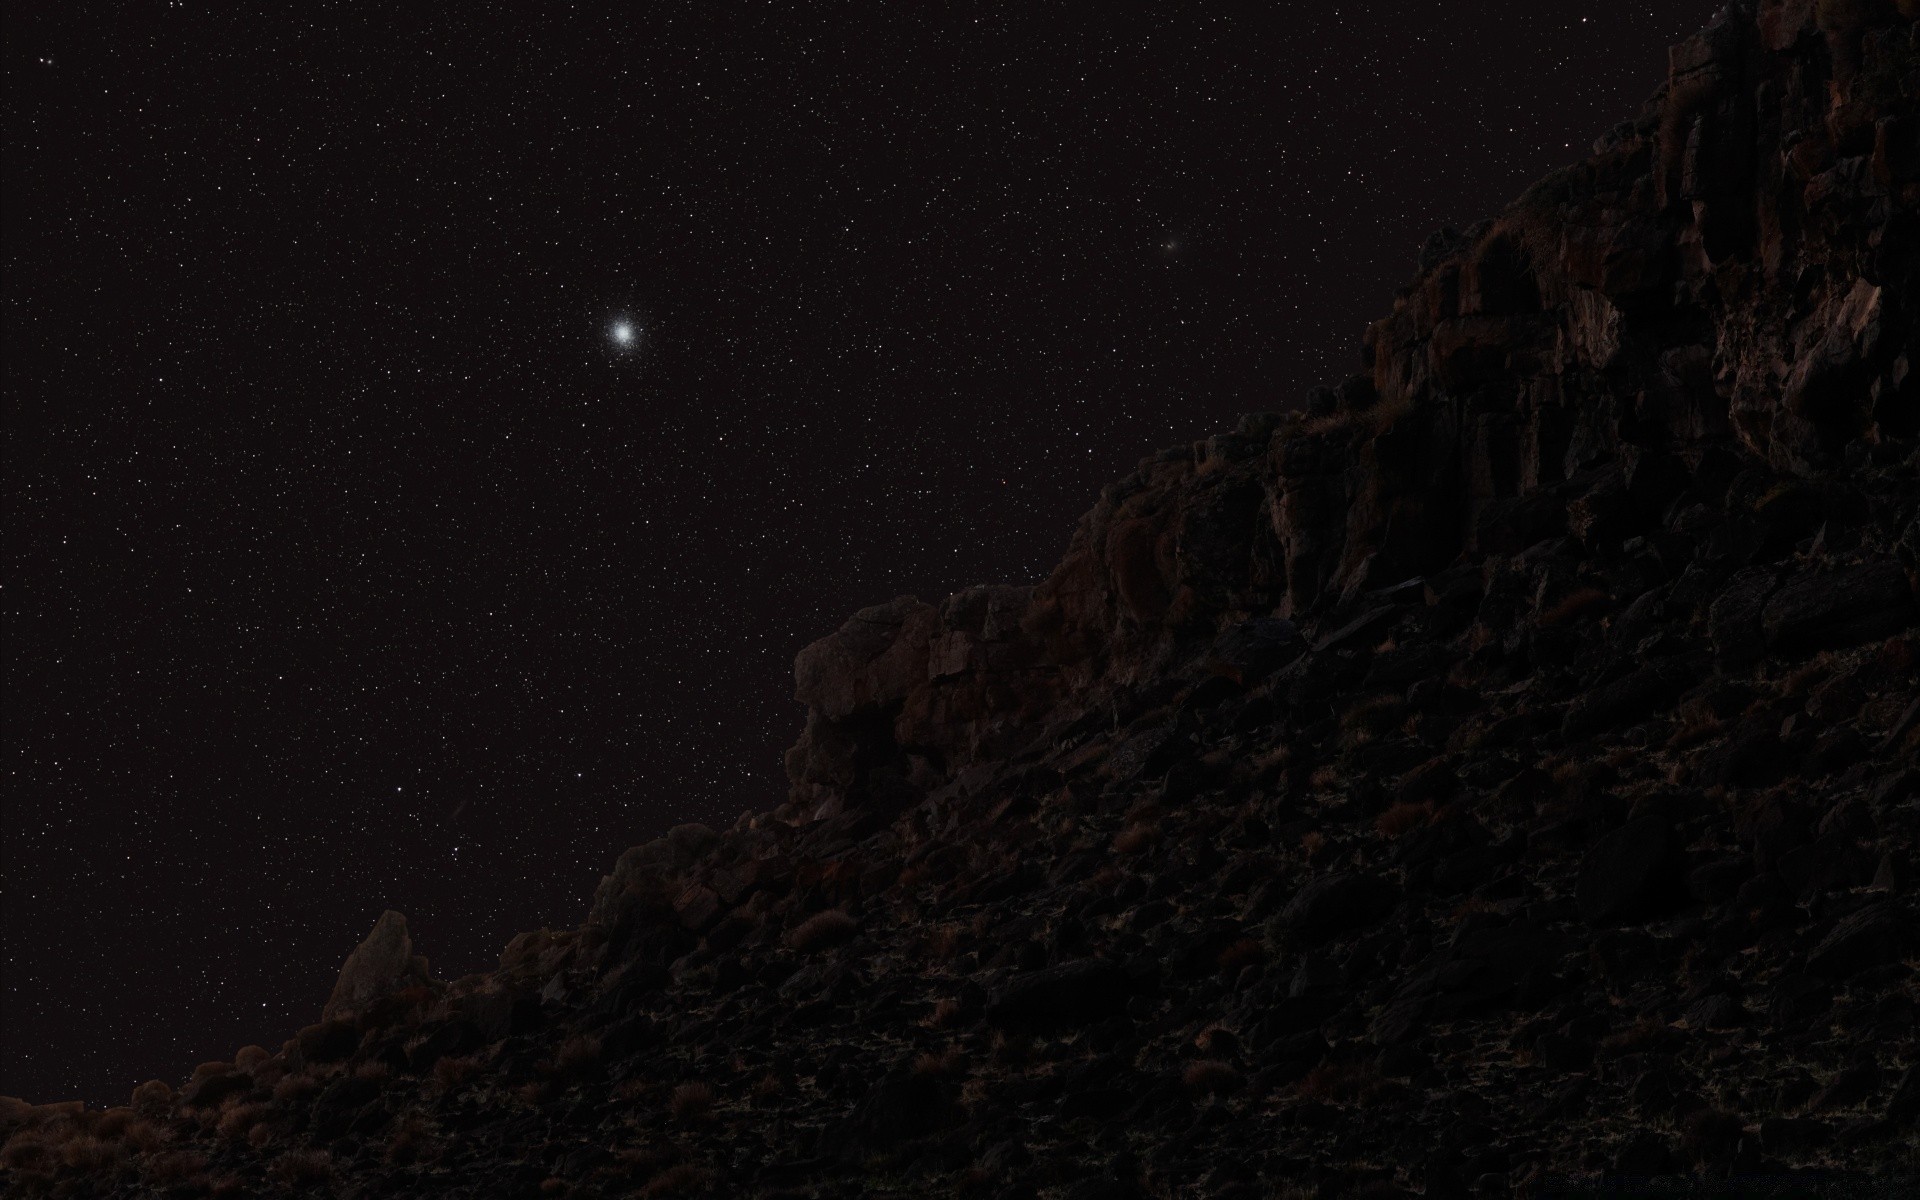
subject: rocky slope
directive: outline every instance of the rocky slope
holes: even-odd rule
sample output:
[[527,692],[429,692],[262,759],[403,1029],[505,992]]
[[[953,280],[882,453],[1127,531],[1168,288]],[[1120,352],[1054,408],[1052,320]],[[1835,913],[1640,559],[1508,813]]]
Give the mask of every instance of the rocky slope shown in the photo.
[[722,832],[691,825],[621,855],[580,928],[520,935],[489,974],[436,981],[392,913],[349,961],[319,1023],[107,1110],[0,1104],[0,1183],[13,1195],[1248,1197],[1549,1194],[1566,1179],[1670,1175],[1919,1176],[1920,687],[1920,30],[1909,5],[1772,0],[1730,10],[1672,54],[1670,77],[1644,110],[1488,223],[1429,241],[1417,277],[1366,335],[1361,372],[1289,412],[1153,458],[1105,490],[1047,581],[871,607],[799,655],[795,682],[811,716],[788,760],[790,801]]

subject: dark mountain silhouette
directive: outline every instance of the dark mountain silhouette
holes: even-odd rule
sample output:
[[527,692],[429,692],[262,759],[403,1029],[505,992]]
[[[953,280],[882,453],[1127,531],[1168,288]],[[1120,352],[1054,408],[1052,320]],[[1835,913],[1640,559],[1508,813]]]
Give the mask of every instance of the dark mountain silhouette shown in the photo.
[[1920,606],[1920,30],[1911,5],[1773,0],[1730,9],[1681,47],[1652,102],[1489,222],[1430,240],[1414,280],[1366,335],[1359,372],[1289,411],[1153,457],[1104,491],[1047,581],[869,607],[795,662],[808,725],[788,755],[789,802],[722,831],[691,825],[620,855],[579,928],[519,935],[491,973],[437,981],[392,912],[348,962],[320,1020],[287,1041],[136,1089],[129,1109],[5,1103],[2,1179],[9,1195],[1248,1197],[1543,1194],[1571,1176],[1791,1176],[1804,1183],[1911,1175],[1919,1104]]

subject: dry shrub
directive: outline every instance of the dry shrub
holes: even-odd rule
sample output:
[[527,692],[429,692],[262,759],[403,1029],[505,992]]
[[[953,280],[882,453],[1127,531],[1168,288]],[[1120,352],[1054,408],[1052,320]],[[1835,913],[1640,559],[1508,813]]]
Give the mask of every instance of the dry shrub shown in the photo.
[[140,1117],[128,1106],[119,1106],[107,1109],[95,1115],[90,1125],[90,1131],[99,1136],[109,1138],[120,1138],[127,1129],[138,1121]]
[[1199,1095],[1217,1095],[1228,1094],[1239,1089],[1243,1082],[1240,1073],[1227,1063],[1216,1060],[1198,1060],[1188,1065],[1182,1073],[1182,1082],[1189,1091]]
[[179,1184],[202,1173],[206,1169],[207,1161],[203,1155],[191,1150],[181,1149],[149,1156],[144,1160],[141,1170],[142,1178],[152,1185],[162,1187]]
[[1575,590],[1542,612],[1537,620],[1540,627],[1556,627],[1589,617],[1603,611],[1612,605],[1614,599],[1606,592],[1597,588],[1588,587]]
[[641,1194],[646,1197],[692,1195],[708,1188],[711,1176],[705,1169],[689,1163],[681,1163],[670,1167],[652,1178],[642,1190]]
[[263,1047],[256,1045],[247,1045],[236,1052],[234,1063],[236,1069],[243,1072],[251,1073],[270,1058],[271,1054]]
[[276,1084],[273,1089],[274,1099],[283,1103],[294,1103],[317,1094],[322,1088],[320,1082],[309,1075],[298,1073],[287,1075]]
[[1019,1066],[1032,1059],[1036,1050],[1036,1043],[1031,1037],[996,1029],[990,1044],[991,1059],[995,1064],[1005,1066]]
[[859,930],[859,923],[842,909],[829,909],[811,916],[788,932],[787,943],[794,950],[803,953],[838,945],[850,940]]
[[1498,912],[1500,908],[1499,904],[1483,896],[1469,896],[1451,909],[1448,918],[1449,922],[1456,925],[1472,914]]
[[128,1149],[122,1142],[106,1140],[92,1134],[81,1134],[70,1139],[60,1149],[60,1160],[68,1167],[85,1174],[101,1174],[124,1164],[128,1156]]
[[1328,763],[1314,769],[1308,777],[1308,785],[1312,790],[1321,791],[1330,790],[1339,786],[1343,778],[1343,772],[1338,764]]
[[1239,939],[1222,949],[1216,959],[1218,968],[1224,973],[1236,973],[1244,967],[1265,962],[1267,956],[1265,948],[1257,939],[1248,937]]
[[566,1194],[570,1189],[570,1184],[565,1180],[556,1176],[551,1176],[541,1182],[540,1189],[541,1194],[551,1196],[558,1196]]
[[562,1044],[555,1056],[555,1069],[557,1074],[567,1078],[582,1078],[591,1074],[599,1066],[602,1050],[602,1043],[599,1037],[584,1033],[575,1035]]
[[282,1180],[294,1186],[327,1181],[333,1175],[333,1163],[327,1151],[313,1149],[293,1150],[281,1156],[275,1165],[276,1172]]
[[915,1058],[912,1068],[914,1075],[941,1077],[959,1074],[964,1070],[966,1059],[963,1049],[957,1045],[951,1045],[939,1051],[922,1053]]
[[170,1135],[164,1128],[143,1120],[138,1120],[126,1127],[122,1138],[133,1151],[142,1154],[151,1154],[167,1144]]
[[711,1113],[715,1100],[714,1090],[705,1082],[692,1082],[678,1085],[671,1094],[670,1111],[674,1120],[687,1124],[705,1120]]
[[1326,851],[1330,844],[1328,838],[1318,830],[1313,830],[1303,834],[1301,841],[1301,849],[1310,861],[1319,859]]
[[434,1086],[442,1093],[455,1092],[473,1078],[480,1066],[480,1060],[476,1055],[456,1057],[442,1057],[435,1063],[432,1074]]
[[648,1090],[649,1085],[644,1078],[636,1076],[622,1081],[614,1087],[614,1094],[616,1098],[624,1102],[630,1102],[636,1100]]
[[1686,702],[1678,709],[1676,726],[1666,743],[1666,748],[1676,750],[1690,747],[1718,733],[1723,727],[1724,723],[1714,712],[1710,704],[1699,697]]
[[1432,815],[1432,808],[1425,803],[1397,802],[1377,817],[1374,826],[1376,833],[1383,837],[1393,839],[1427,823]]
[[51,1166],[54,1146],[45,1135],[36,1130],[16,1132],[0,1149],[0,1167],[18,1171],[41,1171]]
[[354,1078],[363,1082],[384,1083],[391,1077],[391,1068],[383,1061],[370,1061],[362,1064],[354,1070]]
[[936,1029],[947,1028],[960,1018],[964,1011],[964,1004],[956,998],[947,997],[937,1001],[932,1011],[921,1023],[924,1027]]
[[754,1104],[767,1104],[779,1097],[784,1090],[784,1085],[778,1076],[771,1072],[766,1072],[752,1084],[749,1091],[750,1099]]
[[234,1069],[233,1064],[221,1061],[212,1061],[199,1064],[194,1070],[191,1079],[196,1082],[215,1076],[230,1074]]
[[1641,1017],[1635,1024],[1627,1029],[1604,1037],[1598,1044],[1598,1056],[1604,1059],[1630,1054],[1654,1048],[1672,1039],[1673,1030],[1656,1017]]
[[957,924],[949,923],[938,926],[928,934],[925,943],[925,953],[932,961],[941,962],[949,961],[958,954],[963,943],[964,928]]
[[0,1096],[0,1137],[27,1126],[31,1119],[34,1106],[22,1098],[10,1096]]
[[247,1136],[255,1125],[260,1121],[266,1112],[265,1104],[243,1103],[225,1111],[218,1121],[216,1128],[217,1135],[226,1140],[238,1140]]
[[1260,751],[1249,760],[1254,776],[1268,776],[1286,766],[1292,761],[1293,754],[1291,746],[1283,744]]
[[248,1132],[247,1141],[250,1146],[257,1150],[262,1149],[271,1143],[275,1136],[275,1130],[272,1124],[266,1120],[255,1124],[252,1129]]
[[1797,697],[1810,692],[1814,686],[1830,675],[1833,656],[1831,652],[1824,652],[1783,677],[1781,685],[1782,696]]
[[1402,725],[1406,715],[1405,705],[1399,696],[1389,694],[1372,697],[1353,706],[1341,715],[1340,722],[1343,743],[1349,746],[1367,745]]
[[1131,855],[1140,853],[1150,848],[1159,840],[1160,830],[1157,824],[1137,823],[1128,826],[1114,837],[1111,848],[1116,854]]
[[1323,1063],[1312,1069],[1299,1085],[1301,1095],[1317,1100],[1340,1103],[1351,1103],[1363,1100],[1381,1085],[1381,1079],[1373,1064],[1365,1062],[1350,1063]]
[[1309,418],[1300,425],[1296,436],[1304,438],[1321,436],[1345,429],[1355,421],[1355,414],[1350,411],[1338,411],[1324,416]]
[[638,1177],[650,1177],[684,1160],[684,1152],[670,1141],[643,1146],[633,1146],[617,1149],[614,1153],[614,1158],[623,1172]]
[[1398,394],[1383,398],[1358,415],[1357,420],[1369,428],[1372,433],[1377,436],[1394,427],[1412,408],[1411,397],[1403,394]]
[[537,1106],[542,1100],[546,1093],[546,1083],[537,1080],[528,1082],[514,1089],[514,1093],[522,1103],[531,1106]]

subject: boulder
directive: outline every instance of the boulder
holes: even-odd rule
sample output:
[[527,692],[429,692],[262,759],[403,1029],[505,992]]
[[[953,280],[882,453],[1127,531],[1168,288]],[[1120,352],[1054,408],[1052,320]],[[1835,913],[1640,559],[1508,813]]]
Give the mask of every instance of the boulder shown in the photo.
[[1832,979],[1844,979],[1876,965],[1896,960],[1914,941],[1912,918],[1896,912],[1890,904],[1879,903],[1839,920],[1807,956],[1807,971],[1814,976]]
[[1892,635],[1915,624],[1920,617],[1903,567],[1891,561],[1869,564],[1836,572],[1806,575],[1786,582],[1765,603],[1762,620],[1767,648],[1784,653],[1807,653],[1822,649],[1851,646]]
[[439,986],[429,975],[427,959],[414,954],[404,915],[392,910],[383,912],[368,936],[347,958],[323,1011],[323,1020],[332,1020],[357,1015],[378,999],[405,988],[416,986]]
[[1684,859],[1678,839],[1662,817],[1642,817],[1607,834],[1589,850],[1582,860],[1575,892],[1581,916],[1590,925],[1618,924],[1648,918],[1671,910],[1685,895]]
[[986,1011],[987,1018],[996,1024],[1083,1025],[1097,1022],[1122,1011],[1132,992],[1129,973],[1122,965],[1104,959],[1086,959],[1016,975],[990,998]]
[[1276,930],[1287,940],[1308,944],[1324,942],[1340,934],[1372,925],[1391,913],[1399,898],[1397,889],[1387,882],[1368,876],[1349,873],[1339,873],[1317,879],[1303,886],[1275,919]]
[[1698,668],[1683,658],[1653,660],[1625,677],[1595,689],[1572,702],[1562,722],[1562,735],[1569,741],[1576,741],[1624,724],[1636,724],[1661,712],[1699,680]]

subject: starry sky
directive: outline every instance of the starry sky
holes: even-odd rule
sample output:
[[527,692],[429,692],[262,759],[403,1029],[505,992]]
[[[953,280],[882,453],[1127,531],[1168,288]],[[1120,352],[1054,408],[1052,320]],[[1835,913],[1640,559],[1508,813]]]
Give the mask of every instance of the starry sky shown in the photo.
[[10,10],[5,35],[4,158],[4,784],[0,1093],[102,1104],[316,1020],[340,963],[385,907],[402,910],[439,976],[485,969],[517,930],[575,926],[619,850],[689,819],[723,825],[783,798],[781,752],[799,733],[791,657],[857,609],[909,591],[933,600],[974,582],[1042,579],[1102,485],[1160,447],[1207,435],[1351,372],[1365,322],[1385,312],[1431,231],[1486,216],[1639,107],[1664,75],[1665,48],[1706,22],[1711,0],[1398,0],[1211,5],[821,6],[733,3],[553,6],[509,20],[470,6],[312,3],[290,24],[175,2]]

